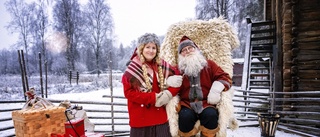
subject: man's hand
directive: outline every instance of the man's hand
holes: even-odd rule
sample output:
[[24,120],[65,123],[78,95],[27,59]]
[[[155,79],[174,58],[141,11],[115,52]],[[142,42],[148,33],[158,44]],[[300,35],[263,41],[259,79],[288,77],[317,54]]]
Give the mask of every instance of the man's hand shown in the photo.
[[214,81],[214,82],[211,87],[210,91],[207,98],[207,102],[210,104],[214,105],[218,103],[219,103],[221,97],[221,93],[224,89],[225,87],[222,83],[218,81]]
[[166,81],[166,85],[171,87],[175,87],[176,88],[181,86],[182,82],[182,80],[183,80],[181,75],[172,75],[174,76],[169,76]]
[[167,104],[172,98],[172,95],[169,90],[165,90],[161,92],[156,94],[156,101],[155,105],[156,107],[160,107]]

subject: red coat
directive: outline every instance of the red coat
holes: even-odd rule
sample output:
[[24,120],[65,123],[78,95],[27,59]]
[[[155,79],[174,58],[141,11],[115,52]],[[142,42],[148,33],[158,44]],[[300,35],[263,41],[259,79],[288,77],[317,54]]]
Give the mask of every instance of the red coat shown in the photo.
[[215,81],[219,81],[223,83],[225,87],[225,91],[229,90],[231,86],[232,82],[230,77],[228,73],[224,72],[216,63],[210,60],[207,60],[208,64],[208,65],[201,70],[200,75],[200,89],[202,90],[197,93],[196,92],[197,99],[192,99],[195,93],[190,93],[190,81],[193,81],[186,75],[184,75],[182,85],[179,92],[180,98],[180,104],[187,107],[191,107],[190,102],[195,102],[202,101],[202,107],[205,108],[209,106],[214,106],[207,103],[207,97],[210,91],[213,82]]
[[[123,73],[122,80],[124,90],[124,94],[127,99],[128,108],[129,116],[129,125],[132,127],[141,127],[152,126],[166,123],[168,120],[165,108],[164,106],[160,107],[155,107],[156,97],[156,93],[160,93],[160,88],[158,82],[153,82],[152,87],[152,91],[148,92],[142,91],[143,87],[141,83],[143,83],[143,75],[141,75],[142,71],[140,62],[138,58],[134,58],[128,66],[127,70]],[[154,81],[158,81],[156,75],[158,75],[157,66],[156,62],[148,65],[152,66],[150,67],[147,65],[148,72],[153,72],[153,74],[149,73],[151,78]],[[168,70],[164,72],[165,77],[178,73],[175,68],[167,68],[164,66],[162,66],[163,70]],[[174,95],[178,94],[179,88],[170,88],[169,86],[168,90]],[[163,64],[169,65],[167,63],[163,61]]]

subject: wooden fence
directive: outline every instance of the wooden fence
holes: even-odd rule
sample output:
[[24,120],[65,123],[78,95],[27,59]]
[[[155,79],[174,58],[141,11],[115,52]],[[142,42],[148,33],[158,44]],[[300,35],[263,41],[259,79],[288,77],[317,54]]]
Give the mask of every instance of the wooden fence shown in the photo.
[[[122,103],[115,103],[109,101],[104,102],[86,101],[80,101],[70,100],[71,104],[76,104],[83,107],[89,119],[95,126],[94,132],[101,133],[105,134],[105,136],[128,136],[130,128],[129,125],[129,121],[128,117],[127,106],[125,98],[120,96],[104,96],[107,100],[109,98]],[[0,128],[0,132],[5,132],[9,134],[0,134],[6,136],[15,136],[13,123],[11,115],[11,111],[20,110],[26,101],[22,100],[16,100],[14,101],[0,101],[0,105],[13,105],[17,107],[9,109],[0,109],[0,125],[2,125]],[[48,99],[57,106],[64,100],[54,100]],[[117,101],[118,100],[123,100],[121,101]]]
[[[319,131],[320,127],[320,91],[298,92],[293,92],[289,93],[283,92],[266,93],[255,91],[248,91],[237,89],[233,100],[235,105],[235,115],[240,122],[249,123],[251,124],[240,124],[240,127],[259,127],[258,122],[257,113],[271,113],[271,112],[282,115],[277,129],[282,130],[303,136],[310,137],[320,136]],[[87,113],[89,120],[95,124],[95,132],[103,133],[107,136],[128,136],[130,128],[128,124],[129,120],[128,117],[127,106],[125,98],[121,96],[104,96],[108,101],[101,102],[89,101],[77,101],[69,100],[73,104],[81,105]],[[18,101],[0,101],[1,106],[2,104],[9,105],[16,104],[17,107],[9,109],[4,109],[0,108],[0,125],[6,125],[0,127],[0,132],[6,131],[11,133],[4,136],[14,136],[14,128],[12,123],[11,112],[15,110],[20,110],[25,102],[23,99]],[[59,104],[62,100],[49,100],[55,104]],[[283,102],[291,102],[291,105],[283,105]],[[285,98],[282,96],[287,96],[289,95],[295,98]],[[272,99],[273,95],[277,98]]]
[[[292,92],[269,92],[239,90],[239,89],[235,91],[242,93],[235,94],[234,102],[238,102],[235,106],[236,110],[235,113],[238,120],[243,121],[254,121],[247,125],[242,126],[250,126],[259,127],[258,122],[257,113],[265,114],[270,113],[279,114],[281,117],[278,129],[309,137],[320,136],[320,91],[314,91]],[[284,97],[286,96],[291,96],[291,98]]]
[[78,85],[79,79],[79,72],[77,71],[78,72],[70,71],[69,72],[68,76],[69,80],[71,86],[72,79],[75,79],[76,81],[77,86]]

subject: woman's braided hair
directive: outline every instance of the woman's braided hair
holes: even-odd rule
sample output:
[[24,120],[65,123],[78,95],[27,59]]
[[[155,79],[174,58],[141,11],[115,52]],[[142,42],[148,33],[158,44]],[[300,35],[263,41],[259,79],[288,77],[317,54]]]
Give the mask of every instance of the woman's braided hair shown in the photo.
[[149,79],[147,71],[147,64],[146,66],[144,55],[143,57],[142,52],[146,44],[150,43],[154,43],[156,45],[157,51],[155,58],[152,60],[155,61],[158,67],[158,72],[160,85],[160,89],[163,90],[164,88],[164,78],[162,69],[161,65],[161,60],[159,56],[160,50],[160,43],[158,38],[155,34],[151,33],[146,33],[138,39],[138,44],[137,53],[139,57],[142,64],[142,66],[143,74],[146,85],[147,90],[150,91],[152,90],[152,86]]

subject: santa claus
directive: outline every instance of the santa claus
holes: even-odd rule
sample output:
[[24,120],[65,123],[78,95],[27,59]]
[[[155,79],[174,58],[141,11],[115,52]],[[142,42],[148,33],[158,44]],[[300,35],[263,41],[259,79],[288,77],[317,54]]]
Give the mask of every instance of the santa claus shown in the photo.
[[239,41],[233,29],[227,21],[222,18],[216,18],[208,21],[202,21],[200,20],[181,22],[171,25],[167,33],[161,48],[162,57],[172,65],[177,65],[181,72],[183,77],[183,81],[178,95],[174,97],[170,101],[166,106],[166,110],[168,115],[170,130],[172,136],[199,136],[226,137],[226,133],[227,127],[233,130],[238,128],[237,120],[234,115],[234,109],[232,100],[234,90],[231,86],[231,81],[233,66],[231,51],[239,45]]
[[[193,41],[190,40],[187,36],[183,36],[178,47],[178,66],[183,75],[183,81],[179,92],[180,100],[179,104],[180,106],[178,112],[179,120],[178,118],[179,132],[179,136],[192,136],[197,134],[199,129],[201,132],[202,136],[210,136],[214,137],[216,133],[219,129],[218,124],[218,118],[219,113],[216,106],[220,99],[220,93],[230,89],[232,83],[229,74],[223,71],[214,61],[206,59]],[[195,125],[198,120],[200,121],[200,128],[196,128]]]

